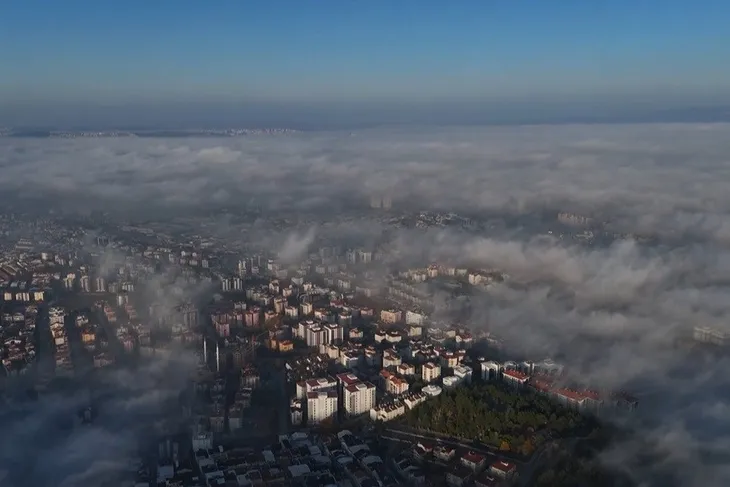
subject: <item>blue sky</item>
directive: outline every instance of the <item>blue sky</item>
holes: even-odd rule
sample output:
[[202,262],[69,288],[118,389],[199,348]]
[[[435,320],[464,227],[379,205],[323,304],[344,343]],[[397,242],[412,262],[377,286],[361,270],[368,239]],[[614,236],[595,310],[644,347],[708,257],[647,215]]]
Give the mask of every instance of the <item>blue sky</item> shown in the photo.
[[718,0],[696,2],[673,0],[523,0],[274,0],[146,1],[8,0],[0,4],[0,106],[23,107],[157,104],[169,106],[193,103],[211,107],[228,103],[286,106],[334,105],[443,104],[535,99],[553,101],[648,98],[672,106],[729,100],[730,88],[730,2]]

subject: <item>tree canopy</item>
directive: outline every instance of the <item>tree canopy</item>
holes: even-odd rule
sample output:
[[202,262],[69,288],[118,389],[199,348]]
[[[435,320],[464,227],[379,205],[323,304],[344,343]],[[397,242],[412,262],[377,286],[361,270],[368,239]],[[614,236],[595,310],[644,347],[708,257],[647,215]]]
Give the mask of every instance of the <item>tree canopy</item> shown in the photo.
[[517,390],[500,383],[489,383],[457,388],[451,391],[447,391],[412,410],[405,416],[404,423],[410,427],[491,445],[503,451],[528,456],[549,439],[588,435],[599,426],[596,420],[556,403],[548,398],[528,390]]

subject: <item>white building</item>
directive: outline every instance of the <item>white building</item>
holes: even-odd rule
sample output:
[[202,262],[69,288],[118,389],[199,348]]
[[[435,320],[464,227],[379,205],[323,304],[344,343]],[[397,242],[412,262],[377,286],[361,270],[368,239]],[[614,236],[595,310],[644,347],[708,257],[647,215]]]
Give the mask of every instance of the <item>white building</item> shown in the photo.
[[341,351],[339,346],[332,344],[320,345],[320,353],[326,354],[331,360],[338,360],[340,356]]
[[80,287],[82,292],[89,292],[91,291],[90,278],[88,275],[83,275],[79,280]]
[[296,400],[291,400],[290,407],[291,424],[295,426],[300,426],[303,421],[303,401],[294,399]]
[[396,418],[404,414],[406,410],[403,402],[399,401],[380,405],[370,410],[370,418],[374,421],[381,421],[386,422]]
[[409,390],[409,383],[404,379],[393,374],[388,375],[390,376],[385,377],[385,387],[386,391],[392,394],[397,395],[403,394]]
[[341,390],[342,389],[347,386],[356,384],[362,382],[355,374],[347,372],[349,373],[342,373],[337,375],[336,378],[338,384]]
[[303,338],[309,347],[318,347],[322,345],[340,341],[343,339],[344,331],[342,326],[332,323],[323,323],[310,320],[300,322],[297,326],[293,328],[293,333],[298,337]]
[[457,386],[460,382],[460,381],[457,377],[453,376],[446,376],[442,378],[442,381],[444,389],[451,389]]
[[504,381],[511,385],[515,387],[520,387],[524,386],[529,379],[528,375],[522,372],[515,370],[504,370],[502,376]]
[[344,330],[343,326],[333,323],[327,323],[324,328],[327,332],[327,339],[329,343],[340,341],[342,341],[344,337]]
[[365,250],[360,249],[357,251],[358,257],[358,261],[364,263],[368,263],[372,261],[372,256],[373,258],[372,252]]
[[345,368],[350,369],[357,368],[359,364],[360,360],[360,354],[356,352],[350,351],[342,351],[339,360],[341,365]]
[[406,377],[415,376],[416,374],[416,369],[414,365],[406,363],[400,363],[396,368],[397,373],[402,376]]
[[335,389],[330,391],[307,392],[307,417],[309,425],[318,424],[327,420],[335,419],[337,413],[338,395]]
[[344,409],[347,416],[355,416],[366,413],[375,407],[376,394],[374,385],[368,382],[363,382],[346,386],[343,388],[343,397]]
[[440,377],[441,373],[441,367],[437,364],[433,362],[428,362],[423,364],[421,372],[422,372],[422,378],[424,382],[428,383],[432,382],[436,380]]
[[695,341],[712,344],[720,346],[726,346],[730,340],[730,333],[718,329],[705,326],[696,326],[693,331],[693,337]]
[[396,343],[400,342],[403,338],[400,332],[393,330],[391,330],[386,333],[386,340],[390,343]]
[[298,318],[299,314],[299,311],[297,307],[293,306],[285,306],[284,311],[285,315],[290,318]]
[[423,327],[419,324],[411,324],[408,328],[408,336],[414,338],[419,338],[423,336]]
[[65,309],[61,307],[51,307],[48,312],[49,316],[49,324],[52,328],[55,325],[59,325],[63,326],[65,319]]
[[454,376],[458,378],[460,382],[468,384],[471,383],[472,377],[473,372],[471,367],[464,365],[460,365],[455,367],[453,373],[454,371]]
[[498,378],[502,368],[501,365],[494,361],[481,361],[480,364],[481,378],[485,381]]
[[380,320],[387,324],[393,324],[397,323],[401,321],[401,311],[396,309],[388,309],[386,310],[382,310],[380,314]]
[[339,312],[337,320],[337,323],[342,326],[350,326],[352,323],[352,314],[349,310],[344,310]]
[[422,391],[425,394],[430,397],[435,397],[439,395],[442,391],[442,388],[438,386],[432,384],[423,388]]
[[382,362],[383,368],[394,367],[399,366],[402,362],[401,358],[395,351],[391,350],[386,350],[383,354],[383,358]]
[[408,310],[405,314],[405,320],[406,324],[411,325],[422,325],[426,318],[426,315],[421,312]]
[[336,389],[337,383],[333,377],[326,377],[324,378],[310,379],[296,383],[296,397],[299,399],[304,399],[309,392],[332,390]]
[[403,395],[401,399],[408,409],[412,409],[428,399],[428,395],[425,392],[422,391],[418,392],[410,392],[404,395]]

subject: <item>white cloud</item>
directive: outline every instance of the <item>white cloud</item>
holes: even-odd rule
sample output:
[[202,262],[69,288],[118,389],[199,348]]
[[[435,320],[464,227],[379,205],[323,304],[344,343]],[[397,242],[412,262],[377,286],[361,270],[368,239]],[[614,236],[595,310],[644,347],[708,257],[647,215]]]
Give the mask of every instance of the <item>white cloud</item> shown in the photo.
[[490,210],[526,211],[543,208],[561,208],[591,212],[632,230],[684,230],[728,240],[729,193],[725,190],[730,179],[730,125],[717,124],[698,131],[689,125],[562,126],[403,130],[393,133],[380,130],[364,131],[356,137],[337,134],[299,134],[290,136],[210,139],[0,139],[0,162],[3,172],[0,188],[15,194],[27,192],[77,198],[81,195],[109,204],[194,205],[221,203],[221,195],[232,195],[225,202],[247,201],[253,196],[270,205],[295,207],[301,201],[324,208],[333,201],[356,198],[364,200],[372,193],[392,191],[396,203]]
[[211,163],[218,163],[222,164],[231,163],[237,160],[242,153],[239,151],[232,150],[226,147],[218,147],[208,148],[202,149],[199,151],[197,156],[201,161]]

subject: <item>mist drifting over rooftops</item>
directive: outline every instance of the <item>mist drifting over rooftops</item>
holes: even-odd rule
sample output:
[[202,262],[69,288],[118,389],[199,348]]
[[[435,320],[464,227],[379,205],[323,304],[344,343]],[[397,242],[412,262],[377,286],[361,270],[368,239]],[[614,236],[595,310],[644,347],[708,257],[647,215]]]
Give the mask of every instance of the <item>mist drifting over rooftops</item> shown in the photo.
[[[704,362],[672,347],[676,336],[701,324],[728,331],[730,310],[730,124],[650,124],[644,125],[578,125],[367,130],[354,133],[318,132],[244,138],[146,138],[52,139],[0,138],[0,191],[5,202],[74,213],[97,209],[135,222],[157,214],[184,215],[208,213],[217,225],[206,230],[235,240],[239,234],[235,223],[221,216],[255,208],[264,220],[269,215],[295,220],[295,215],[306,214],[308,223],[294,230],[284,227],[279,235],[254,235],[289,265],[304,258],[319,236],[330,235],[362,241],[389,230],[391,259],[403,261],[450,262],[500,270],[521,286],[498,286],[472,305],[469,325],[488,328],[533,356],[560,357],[590,383],[612,388],[635,387],[646,404],[632,426],[661,451],[661,460],[639,476],[651,485],[653,472],[672,473],[681,485],[696,487],[730,483],[730,471],[722,456],[730,444],[728,401],[727,357]],[[478,234],[447,228],[434,229],[392,228],[386,215],[377,221],[352,217],[383,194],[392,200],[393,211],[433,211],[461,213],[473,219],[511,219],[516,225],[488,228]],[[549,233],[543,218],[561,213],[598,223],[617,237],[611,244],[590,246]],[[619,469],[636,455],[644,444],[619,444],[604,460]]]

